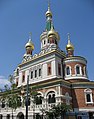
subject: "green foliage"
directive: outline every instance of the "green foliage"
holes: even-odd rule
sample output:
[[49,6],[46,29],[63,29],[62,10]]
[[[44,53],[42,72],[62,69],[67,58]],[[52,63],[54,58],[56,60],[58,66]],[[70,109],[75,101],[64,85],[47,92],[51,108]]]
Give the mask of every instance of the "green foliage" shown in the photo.
[[10,74],[9,79],[11,86],[10,86],[6,84],[4,87],[4,92],[3,92],[1,97],[0,97],[3,102],[5,100],[7,105],[11,108],[13,109],[17,109],[17,107],[21,106],[21,100],[17,93],[15,92],[16,88],[16,84],[14,82],[13,76],[11,75]]
[[30,92],[32,99],[33,97],[33,103],[35,104],[37,101],[37,96],[38,94],[36,90],[31,89],[31,94]]
[[50,118],[51,119],[53,117],[58,118],[58,117],[63,115],[63,119],[64,117],[64,116],[66,113],[67,112],[71,110],[71,107],[70,106],[63,103],[56,105],[51,108],[50,110],[45,112],[49,119]]
[[18,106],[19,108],[21,105],[21,101],[20,97],[16,94],[12,94],[8,99],[8,103],[9,107],[16,110]]

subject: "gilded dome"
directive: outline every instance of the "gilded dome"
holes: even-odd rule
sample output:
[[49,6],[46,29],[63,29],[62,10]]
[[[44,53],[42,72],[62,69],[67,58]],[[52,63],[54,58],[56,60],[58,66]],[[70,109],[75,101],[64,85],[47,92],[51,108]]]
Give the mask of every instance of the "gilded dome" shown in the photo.
[[53,35],[59,40],[60,40],[58,32],[55,31],[53,25],[51,25],[51,29],[48,33],[48,37],[51,37],[49,36]]
[[67,51],[72,50],[74,51],[74,47],[70,40],[70,36],[68,32],[68,44],[66,45],[66,49]]
[[67,43],[66,50],[74,50],[74,46],[70,43],[68,45]]
[[26,49],[31,48],[33,51],[34,49],[34,45],[31,40],[30,38],[29,40],[26,44],[25,47]]

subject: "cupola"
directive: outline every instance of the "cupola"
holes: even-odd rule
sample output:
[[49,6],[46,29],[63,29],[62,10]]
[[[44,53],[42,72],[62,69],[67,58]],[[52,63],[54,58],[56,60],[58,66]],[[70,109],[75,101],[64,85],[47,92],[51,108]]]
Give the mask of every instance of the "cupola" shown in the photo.
[[32,56],[32,52],[34,49],[34,44],[32,42],[31,37],[31,33],[30,33],[28,42],[27,42],[25,46],[26,50],[26,54],[31,54]]
[[67,55],[69,56],[73,56],[74,54],[74,47],[70,40],[70,34],[68,32],[68,44],[66,45]]

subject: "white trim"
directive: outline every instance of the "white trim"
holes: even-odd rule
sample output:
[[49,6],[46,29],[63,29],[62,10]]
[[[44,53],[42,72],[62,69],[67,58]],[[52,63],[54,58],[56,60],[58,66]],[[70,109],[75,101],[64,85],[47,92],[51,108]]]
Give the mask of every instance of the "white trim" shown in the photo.
[[[93,99],[92,94],[92,90],[88,88],[89,89],[85,89],[84,91],[85,97],[85,103],[88,104],[93,104]],[[87,101],[87,94],[91,95],[90,96],[90,100],[92,101],[88,102]]]
[[[82,71],[81,68],[82,68],[80,64],[76,64],[75,67],[75,75],[82,75]],[[81,74],[77,74],[76,67],[79,67],[79,73]]]
[[92,107],[88,108],[84,107],[86,108],[79,108],[79,111],[83,111],[90,112],[94,112],[94,107],[90,108]]
[[78,62],[86,65],[86,61],[83,59],[77,59],[77,57],[74,58],[76,59],[67,59],[63,62],[65,63],[76,62]]
[[88,80],[88,78],[86,77],[77,75],[77,76],[65,77],[65,80],[76,79],[84,79]]
[[47,97],[49,92],[54,92],[56,98],[57,91],[56,93],[56,90],[52,89],[48,89],[46,93],[45,91],[45,99]]

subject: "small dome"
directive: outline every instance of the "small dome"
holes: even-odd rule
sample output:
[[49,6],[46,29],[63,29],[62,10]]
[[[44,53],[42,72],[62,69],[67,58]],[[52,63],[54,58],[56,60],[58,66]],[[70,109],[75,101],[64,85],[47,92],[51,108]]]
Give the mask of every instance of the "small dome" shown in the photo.
[[59,40],[60,40],[59,35],[54,29],[54,28],[51,24],[51,29],[48,33],[48,37],[51,37],[49,36],[53,35]]
[[68,43],[66,47],[66,50],[74,50],[74,46],[70,43]]
[[68,44],[66,45],[66,49],[67,51],[71,50],[74,51],[74,47],[71,42],[70,39],[70,34],[68,32]]
[[31,40],[30,38],[29,41],[26,43],[25,48],[32,48],[30,49],[34,50],[34,45]]

